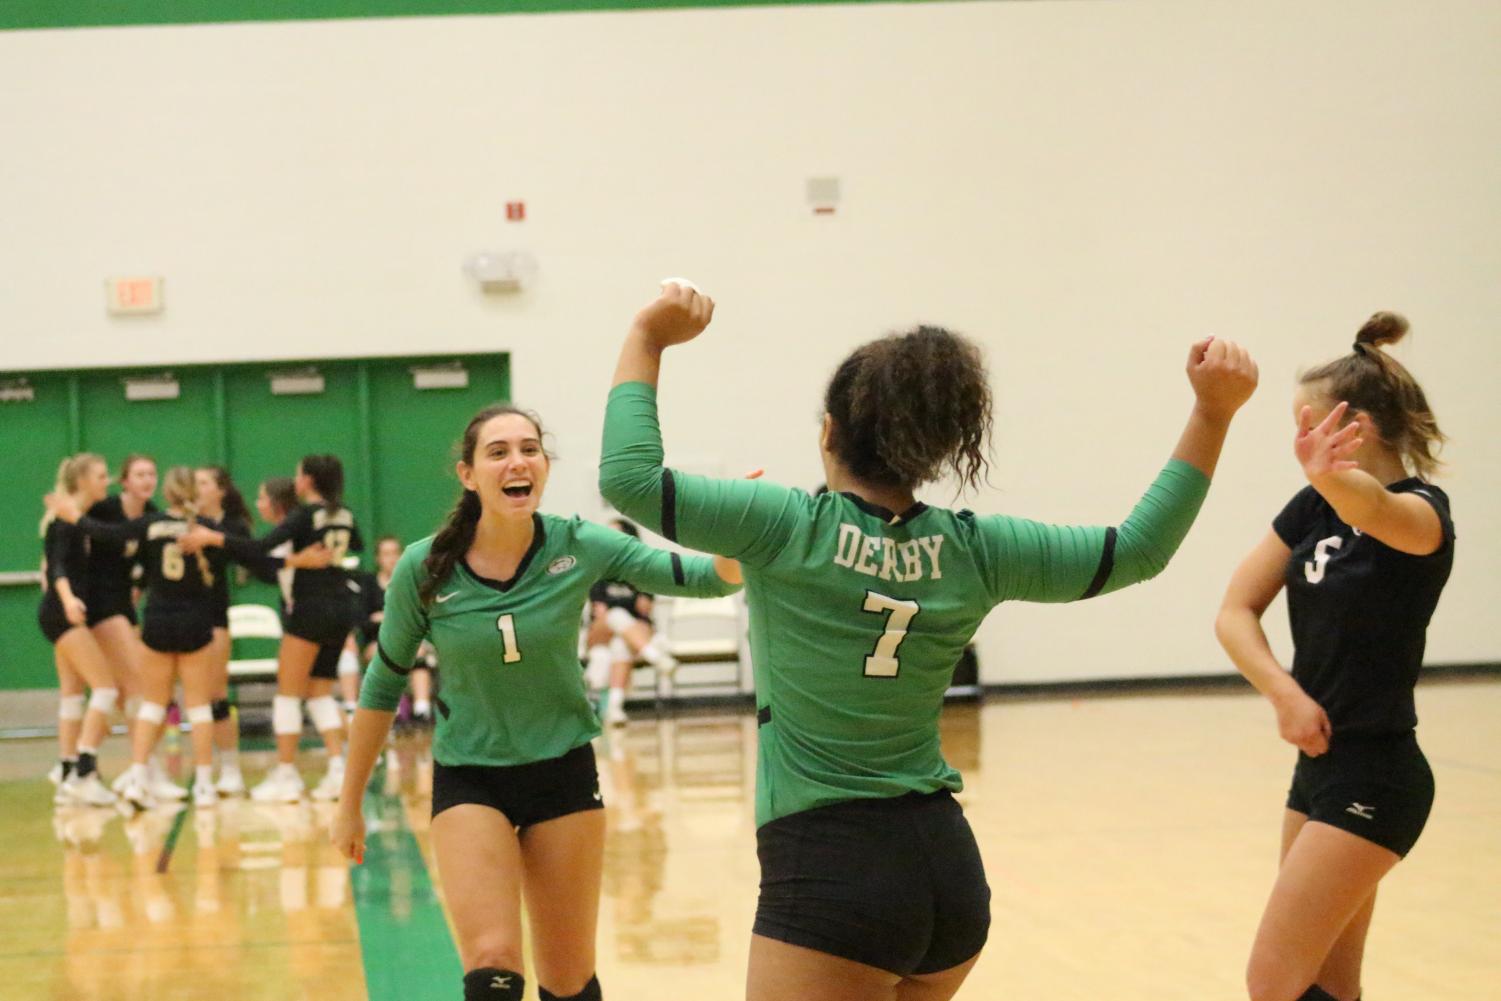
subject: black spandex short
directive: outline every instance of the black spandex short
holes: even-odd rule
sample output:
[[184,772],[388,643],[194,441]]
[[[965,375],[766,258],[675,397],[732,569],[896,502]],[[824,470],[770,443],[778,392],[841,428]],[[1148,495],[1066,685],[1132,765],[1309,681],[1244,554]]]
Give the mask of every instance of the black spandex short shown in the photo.
[[44,597],[38,608],[38,622],[42,632],[50,644],[55,644],[73,626],[68,621],[61,602],[54,592],[49,591]]
[[1405,857],[1417,841],[1424,828],[1433,803],[1435,788],[1432,771],[1416,740],[1414,733],[1389,736],[1335,735],[1326,754],[1313,759],[1299,753],[1286,807],[1372,842]]
[[959,805],[947,791],[884,799],[854,800],[795,813],[767,823],[756,832],[762,876],[753,933],[904,975],[934,973],[954,967],[977,955],[988,937],[990,893],[976,841]]
[[488,806],[502,813],[517,830],[570,814],[603,807],[593,749],[590,744],[584,744],[557,758],[513,766],[448,766],[434,762],[432,813],[434,817],[450,807],[470,803]]
[[311,606],[304,608],[300,606],[283,618],[283,633],[323,646],[334,645],[341,647],[353,628],[353,619],[347,610],[337,606],[326,608]]
[[336,644],[320,646],[312,667],[310,677],[325,680],[336,680],[338,676],[338,662],[343,649],[343,642]]
[[92,627],[115,616],[123,616],[133,625],[137,624],[138,617],[130,591],[103,590],[90,593],[87,599],[86,621],[88,626]]
[[216,602],[213,612],[213,627],[217,629],[228,629],[228,604],[221,604]]
[[212,641],[212,616],[204,609],[181,610],[149,609],[144,617],[141,633],[142,643],[151,650],[164,653],[190,653],[202,649]]

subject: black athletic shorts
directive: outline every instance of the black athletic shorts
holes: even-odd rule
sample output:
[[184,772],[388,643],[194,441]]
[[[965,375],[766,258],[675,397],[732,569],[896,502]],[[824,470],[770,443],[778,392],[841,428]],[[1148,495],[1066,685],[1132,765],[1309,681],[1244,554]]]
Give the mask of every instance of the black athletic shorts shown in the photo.
[[343,642],[336,644],[320,646],[310,673],[310,677],[325,680],[336,680],[338,676],[338,662],[343,649]]
[[97,592],[91,591],[87,599],[87,612],[86,617],[87,625],[92,627],[115,616],[123,616],[134,626],[138,621],[136,609],[130,591],[108,590],[101,590]]
[[586,743],[557,758],[512,766],[446,766],[435,761],[433,770],[432,813],[434,817],[450,807],[470,803],[488,806],[502,813],[517,830],[570,814],[603,807],[593,747]]
[[353,629],[352,617],[342,606],[322,607],[310,605],[306,608],[299,606],[283,617],[283,633],[323,646],[334,645],[341,647]]
[[44,636],[50,644],[55,644],[73,626],[67,619],[60,599],[54,592],[49,590],[38,607],[38,622]]
[[227,630],[229,625],[228,620],[228,604],[216,603],[213,610],[212,624],[214,628]]
[[1434,775],[1412,732],[1399,735],[1359,736],[1335,734],[1327,753],[1314,759],[1299,753],[1287,802],[1287,808],[1375,843],[1405,858],[1424,829],[1435,795]]
[[756,831],[762,879],[753,933],[907,976],[945,971],[968,960],[980,951],[988,937],[990,893],[977,844],[962,809],[949,792],[854,800],[795,813],[767,823]]
[[190,653],[202,649],[212,641],[212,616],[207,608],[179,609],[148,608],[143,618],[141,637],[145,646],[154,651],[165,653]]

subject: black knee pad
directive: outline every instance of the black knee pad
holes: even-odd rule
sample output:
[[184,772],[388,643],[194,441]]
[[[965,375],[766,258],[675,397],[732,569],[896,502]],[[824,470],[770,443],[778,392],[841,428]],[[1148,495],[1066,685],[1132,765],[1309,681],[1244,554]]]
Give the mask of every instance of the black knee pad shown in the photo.
[[464,975],[464,1001],[522,1001],[525,980],[523,976],[517,972],[491,967],[486,967],[473,970]]
[[557,995],[539,985],[539,996],[542,1001],[602,1001],[601,987],[596,975],[592,977],[580,992],[566,997]]
[[1316,984],[1309,987],[1300,997],[1297,1001],[1339,1001]]
[[230,718],[231,708],[229,701],[226,699],[212,701],[211,706],[212,717],[215,722],[223,721]]

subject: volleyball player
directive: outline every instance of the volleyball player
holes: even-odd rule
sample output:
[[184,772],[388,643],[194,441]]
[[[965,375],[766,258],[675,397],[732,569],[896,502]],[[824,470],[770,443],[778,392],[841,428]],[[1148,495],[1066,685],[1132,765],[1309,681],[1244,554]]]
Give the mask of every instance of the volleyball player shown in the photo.
[[344,766],[342,751],[343,715],[333,692],[339,657],[354,625],[357,612],[348,572],[342,565],[346,555],[363,551],[363,542],[353,513],[342,505],[344,471],[336,455],[305,455],[298,466],[294,484],[300,501],[268,535],[255,539],[239,538],[220,532],[199,529],[185,545],[190,551],[200,545],[223,546],[236,560],[256,560],[289,541],[297,553],[319,542],[329,550],[332,562],[324,568],[294,572],[286,604],[278,662],[277,694],[273,698],[273,728],[276,738],[278,764],[252,793],[254,800],[268,802],[296,802],[303,796],[304,784],[295,762],[302,729],[302,703],[306,700],[308,713],[323,740],[328,756],[327,771],[313,791],[314,798],[333,799],[339,794]]
[[603,861],[604,817],[591,741],[601,730],[586,694],[577,658],[577,629],[589,589],[599,579],[621,579],[652,592],[707,596],[732,592],[740,577],[733,561],[669,554],[592,523],[538,512],[551,467],[536,416],[499,405],[477,413],[465,430],[457,472],[465,491],[439,533],[406,548],[388,589],[376,660],[367,671],[351,736],[350,760],[331,840],[346,856],[359,859],[365,842],[360,803],[419,646],[425,638],[436,648],[444,677],[433,747],[432,840],[463,964],[465,1001],[520,1001],[523,987],[520,905],[525,894],[541,999],[596,1001],[602,996],[595,972],[595,938]]
[[[376,569],[374,573],[363,575],[361,579],[362,618],[359,633],[363,663],[369,664],[376,658],[379,629],[384,618],[385,596],[404,548],[398,538],[389,535],[381,538],[376,545]],[[411,699],[411,725],[418,729],[430,729],[433,723],[432,708],[433,681],[436,658],[430,644],[424,642],[419,649],[409,676]]]
[[[84,598],[88,556],[86,539],[74,526],[57,518],[50,510],[42,522],[44,557],[44,594],[38,610],[39,627],[53,648],[60,689],[59,712],[59,765],[55,803],[103,806],[115,802],[115,796],[101,781],[97,771],[97,751],[108,731],[110,717],[120,696],[106,659],[88,625],[88,610]],[[110,480],[104,458],[92,453],[82,453],[60,462],[54,493],[67,496],[75,506],[89,507],[105,498]],[[85,702],[85,684],[91,692]]]
[[[215,579],[213,616],[212,664],[215,675],[214,698],[211,705],[214,721],[215,742],[220,771],[215,787],[220,795],[239,796],[247,793],[239,762],[239,723],[228,702],[229,675],[232,641],[229,634],[228,611],[231,598],[228,573],[221,573]],[[213,465],[198,468],[195,473],[198,513],[219,525],[225,533],[244,538],[252,536],[251,516],[243,497],[224,466]],[[282,566],[298,567],[297,557],[288,554],[287,562],[276,558],[249,561],[247,568],[258,580],[275,585]],[[326,564],[326,559],[319,561],[315,558],[302,566],[313,567]]]
[[[678,664],[653,632],[653,596],[642,593],[625,581],[599,581],[590,591],[591,622],[588,631],[586,676],[592,689],[607,688],[602,720],[609,725],[623,725],[628,722],[624,702],[632,668],[637,657],[647,661],[659,672],[670,676]],[[639,539],[639,529],[626,519],[616,518],[609,521],[611,527]]]
[[[104,539],[90,539],[87,578],[88,623],[110,667],[120,692],[127,725],[133,727],[140,703],[141,645],[137,631],[136,588],[137,559],[134,541],[121,546]],[[157,509],[152,502],[158,483],[157,463],[147,455],[132,452],[120,464],[119,492],[95,503],[86,513],[99,521],[123,522]],[[168,777],[154,756],[148,764],[152,792],[158,799],[182,799],[187,792]],[[125,779],[123,771],[114,784],[116,792]]]
[[977,348],[943,329],[927,327],[864,344],[842,362],[827,388],[821,446],[830,492],[820,497],[758,481],[717,480],[665,470],[655,405],[661,352],[700,333],[711,319],[714,303],[691,288],[670,283],[635,319],[622,351],[606,416],[599,484],[605,497],[625,514],[682,544],[739,558],[746,573],[760,730],[756,817],[763,879],[750,953],[748,996],[757,1001],[952,997],[988,937],[989,893],[975,840],[952,794],[963,783],[939,752],[938,719],[954,663],[991,607],[1004,600],[1061,602],[1088,598],[1147,579],[1163,569],[1197,515],[1233,415],[1256,386],[1256,368],[1242,348],[1214,338],[1192,345],[1186,370],[1197,399],[1173,457],[1119,528],[1057,527],[1005,516],[983,517],[919,504],[913,491],[948,471],[972,487],[983,477],[992,406],[986,373]]
[[[1253,945],[1246,979],[1252,1001],[1354,1001],[1361,995],[1361,966],[1378,883],[1412,848],[1424,828],[1434,797],[1433,775],[1415,737],[1414,689],[1421,668],[1427,628],[1453,563],[1455,534],[1446,493],[1429,481],[1443,437],[1419,383],[1381,346],[1401,340],[1409,324],[1395,313],[1377,313],[1359,330],[1352,352],[1301,375],[1294,398],[1295,454],[1308,482],[1274,519],[1270,530],[1235,571],[1216,622],[1216,633],[1235,664],[1275,708],[1280,736],[1299,750],[1282,825],[1281,867]],[[1259,620],[1285,586],[1295,650],[1291,674],[1284,670],[1271,651]]]
[[127,522],[106,522],[80,516],[80,507],[67,498],[58,498],[53,508],[59,519],[76,522],[87,535],[122,546],[135,542],[145,574],[146,598],[142,626],[142,697],[132,735],[132,764],[119,795],[140,810],[157,804],[149,786],[147,760],[159,738],[175,677],[182,683],[196,769],[191,796],[196,807],[213,806],[218,797],[212,778],[214,733],[211,704],[217,679],[212,662],[212,648],[216,580],[225,572],[223,555],[185,554],[178,543],[197,519],[194,471],[187,467],[173,467],[163,480],[164,512],[149,512]]

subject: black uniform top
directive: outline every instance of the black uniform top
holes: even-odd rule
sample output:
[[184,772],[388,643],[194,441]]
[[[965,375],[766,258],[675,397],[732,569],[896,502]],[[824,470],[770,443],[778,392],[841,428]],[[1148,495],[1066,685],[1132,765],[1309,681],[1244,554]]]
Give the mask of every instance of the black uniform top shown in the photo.
[[[240,561],[254,577],[263,582],[274,585],[278,583],[278,573],[284,562],[278,557],[267,556],[256,559]],[[232,520],[226,519],[220,524],[220,528],[225,534],[249,539],[252,533],[250,522],[240,519]],[[230,603],[229,575],[221,573],[217,577],[214,589],[216,602],[221,610],[227,610]]]
[[[122,544],[100,537],[93,540],[90,548],[87,569],[88,584],[91,593],[129,597],[133,585],[133,569],[137,560],[137,540],[131,539]],[[115,494],[97,502],[87,510],[87,516],[100,522],[121,523],[128,521],[120,494]],[[145,514],[157,511],[156,506],[148,500],[144,509]]]
[[298,570],[293,577],[286,611],[292,613],[299,606],[333,606],[347,608],[350,600],[349,573],[340,564],[346,555],[363,551],[363,541],[352,513],[346,508],[329,509],[322,505],[304,504],[293,510],[268,534],[257,539],[241,538],[226,534],[225,549],[236,561],[247,562],[264,557],[282,543],[290,541],[296,552],[321,541],[333,554],[333,564],[324,569]]
[[[183,554],[176,541],[191,528],[189,520],[163,512],[151,512],[139,518],[117,523],[103,522],[85,516],[78,524],[91,538],[122,544],[134,541],[138,544],[138,557],[145,571],[146,615],[162,612],[173,613],[204,610],[212,607],[218,582],[224,575],[228,557],[223,551],[210,547],[195,555]],[[197,522],[211,529],[220,529],[219,523],[201,516]]]
[[358,616],[361,649],[376,641],[381,623],[373,617],[384,611],[385,597],[385,587],[381,584],[377,574],[366,572],[357,572],[352,574],[352,578],[359,588],[360,602],[360,611]]
[[84,586],[89,548],[89,539],[73,525],[58,519],[54,519],[48,523],[44,536],[43,547],[45,559],[45,579],[47,596],[56,596],[56,584],[59,579],[67,579],[75,596],[86,601]]
[[1417,723],[1413,693],[1425,650],[1426,630],[1452,566],[1455,536],[1447,495],[1437,487],[1414,477],[1387,486],[1392,493],[1418,493],[1434,507],[1442,525],[1443,541],[1439,549],[1426,557],[1402,553],[1342,522],[1327,501],[1310,485],[1295,495],[1273,522],[1274,531],[1293,550],[1286,571],[1289,613],[1295,648],[1293,677],[1327,713],[1336,734],[1393,734],[1411,731]]
[[644,594],[630,584],[619,581],[602,581],[596,582],[590,589],[589,596],[590,603],[603,603],[609,608],[622,608],[640,620],[648,623],[652,622],[650,614],[643,614],[638,608],[636,599]]

